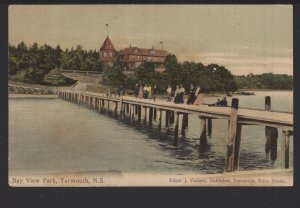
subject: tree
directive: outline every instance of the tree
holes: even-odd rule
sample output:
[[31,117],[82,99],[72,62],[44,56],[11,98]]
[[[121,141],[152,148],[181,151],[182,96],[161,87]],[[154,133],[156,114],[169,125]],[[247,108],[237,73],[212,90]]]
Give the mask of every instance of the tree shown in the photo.
[[60,69],[56,68],[52,70],[47,74],[46,74],[44,78],[44,82],[50,85],[60,85],[71,84],[75,82],[76,81],[67,78],[63,76]]

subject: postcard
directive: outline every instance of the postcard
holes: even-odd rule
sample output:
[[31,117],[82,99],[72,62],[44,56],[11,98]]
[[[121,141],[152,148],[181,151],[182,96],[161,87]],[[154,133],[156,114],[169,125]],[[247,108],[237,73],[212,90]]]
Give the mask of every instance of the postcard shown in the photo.
[[293,5],[170,5],[100,4],[96,5],[9,5],[9,66],[8,70],[9,90],[9,186],[16,187],[115,187],[166,186],[171,187],[194,186],[253,186],[257,187],[276,186],[293,186]]

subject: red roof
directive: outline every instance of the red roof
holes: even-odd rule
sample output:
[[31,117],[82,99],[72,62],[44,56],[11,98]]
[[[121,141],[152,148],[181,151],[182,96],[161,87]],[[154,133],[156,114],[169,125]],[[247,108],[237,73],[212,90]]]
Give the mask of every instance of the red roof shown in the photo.
[[121,55],[136,55],[145,56],[166,57],[169,53],[167,51],[163,50],[153,49],[149,49],[134,47],[128,47],[130,48],[126,48],[121,51]]
[[115,49],[109,37],[107,36],[100,49],[100,51],[106,50],[107,51],[115,51]]

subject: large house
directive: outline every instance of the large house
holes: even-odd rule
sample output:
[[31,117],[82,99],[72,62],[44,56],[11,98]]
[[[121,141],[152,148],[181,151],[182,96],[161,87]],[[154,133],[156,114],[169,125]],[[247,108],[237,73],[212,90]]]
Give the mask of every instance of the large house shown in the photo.
[[[151,62],[156,63],[156,68],[159,70],[156,70],[160,72],[164,71],[162,64],[169,53],[165,50],[154,49],[154,47],[148,49],[135,47],[131,47],[131,44],[130,47],[124,49],[120,51],[119,57],[119,61],[121,61],[124,67],[124,72],[129,73],[133,71],[133,69],[138,67],[144,62]],[[116,51],[111,41],[108,36],[107,36],[101,48],[100,49],[100,61],[105,64],[112,66],[117,57],[116,56]]]
[[143,62],[153,62],[158,64],[163,63],[166,57],[169,53],[167,51],[163,50],[154,49],[153,47],[150,49],[141,48],[135,47],[131,47],[130,45],[130,47],[123,49],[120,53],[120,61],[124,63],[124,67],[128,70],[139,67]]

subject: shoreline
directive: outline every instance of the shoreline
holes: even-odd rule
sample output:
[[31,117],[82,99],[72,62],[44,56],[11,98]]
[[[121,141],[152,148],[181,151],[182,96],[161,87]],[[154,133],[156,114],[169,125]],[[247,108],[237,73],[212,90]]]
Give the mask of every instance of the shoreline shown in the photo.
[[30,94],[9,94],[8,97],[10,99],[28,98],[34,98],[38,99],[42,98],[47,99],[54,99],[58,98],[58,95],[56,94],[46,95]]

